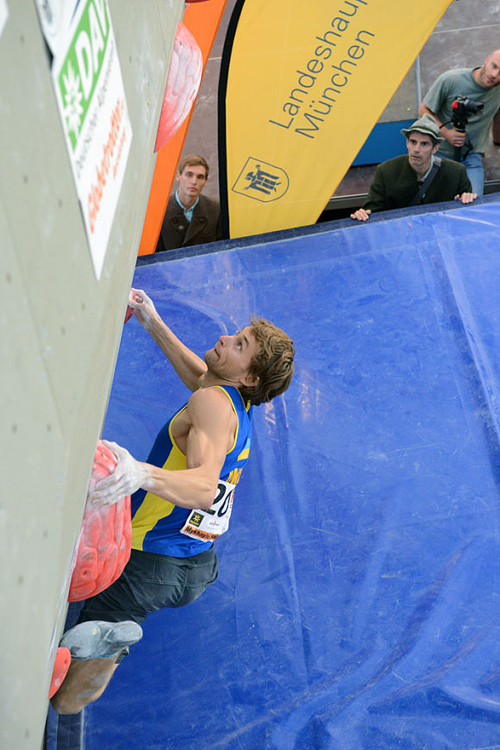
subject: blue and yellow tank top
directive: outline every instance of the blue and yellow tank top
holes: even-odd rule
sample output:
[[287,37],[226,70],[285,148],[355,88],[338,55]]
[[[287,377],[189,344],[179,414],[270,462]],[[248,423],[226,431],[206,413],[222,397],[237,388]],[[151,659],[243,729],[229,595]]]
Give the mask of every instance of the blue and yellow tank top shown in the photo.
[[[245,404],[238,390],[231,386],[214,386],[224,391],[230,400],[238,421],[234,444],[226,455],[213,505],[209,511],[185,509],[142,489],[132,495],[132,548],[177,557],[190,557],[209,549],[216,538],[227,529],[232,506],[234,486],[238,483],[243,468],[248,458],[251,440],[252,408],[249,402]],[[172,471],[186,469],[186,458],[172,439],[171,425],[188,404],[186,404],[161,428],[146,462]]]

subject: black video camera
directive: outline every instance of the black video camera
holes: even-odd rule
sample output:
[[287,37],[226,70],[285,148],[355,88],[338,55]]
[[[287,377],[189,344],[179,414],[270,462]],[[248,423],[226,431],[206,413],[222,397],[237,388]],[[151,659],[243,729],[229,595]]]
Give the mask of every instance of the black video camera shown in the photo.
[[465,132],[468,121],[471,114],[477,114],[484,108],[484,103],[482,102],[473,101],[463,96],[457,96],[455,100],[452,103],[452,107],[453,111],[452,118],[453,127],[459,132]]

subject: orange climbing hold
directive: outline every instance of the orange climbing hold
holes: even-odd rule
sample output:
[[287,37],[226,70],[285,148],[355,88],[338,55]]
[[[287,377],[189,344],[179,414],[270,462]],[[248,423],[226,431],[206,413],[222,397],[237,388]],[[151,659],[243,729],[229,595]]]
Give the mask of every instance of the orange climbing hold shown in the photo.
[[[111,585],[121,574],[130,556],[131,542],[131,522],[130,495],[109,506],[96,506],[88,502],[85,509],[79,541],[73,558],[74,566],[69,590],[68,601],[81,601],[102,591]],[[89,489],[94,487],[97,482],[113,472],[117,462],[115,455],[99,440],[95,455]]]
[[71,654],[68,648],[63,647],[59,647],[56,654],[51,681],[49,689],[49,699],[51,699],[61,685],[68,671],[71,661]]

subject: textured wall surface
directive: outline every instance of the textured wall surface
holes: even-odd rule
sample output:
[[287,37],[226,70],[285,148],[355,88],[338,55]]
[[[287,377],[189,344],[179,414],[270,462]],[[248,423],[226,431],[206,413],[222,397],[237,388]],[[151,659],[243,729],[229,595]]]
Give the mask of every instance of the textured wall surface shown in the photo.
[[139,0],[110,0],[109,5],[133,135],[127,165],[100,281],[94,272],[51,79],[50,60],[34,2],[7,2],[9,14],[0,39],[0,120],[1,124],[0,179],[1,316],[0,525],[1,573],[0,746],[8,750],[41,747],[53,659],[65,617],[71,557],[78,536],[95,448],[102,426],[120,338],[154,164],[153,148],[176,27],[185,7],[182,0],[143,3]]

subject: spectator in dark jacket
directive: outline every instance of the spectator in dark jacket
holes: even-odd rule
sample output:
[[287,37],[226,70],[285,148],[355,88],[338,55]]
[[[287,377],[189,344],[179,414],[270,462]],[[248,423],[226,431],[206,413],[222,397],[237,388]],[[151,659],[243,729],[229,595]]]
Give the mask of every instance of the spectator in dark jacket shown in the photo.
[[178,186],[177,191],[170,196],[159,238],[156,251],[168,250],[211,242],[221,238],[220,215],[220,208],[218,202],[201,194],[207,182],[209,171],[209,165],[203,157],[196,155],[188,155],[180,162],[176,175]]
[[396,157],[378,165],[372,181],[367,199],[362,208],[351,214],[351,218],[361,221],[366,221],[371,213],[416,205],[455,200],[460,200],[463,204],[471,203],[477,196],[473,191],[464,166],[457,162],[434,156],[442,139],[435,121],[430,115],[426,114],[411,125],[409,129],[400,131],[406,136],[408,154]]

